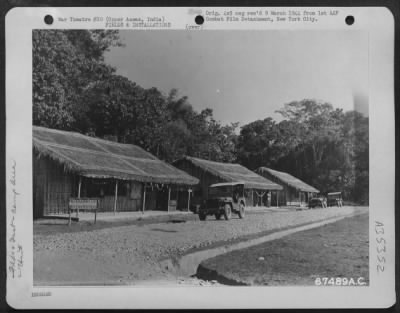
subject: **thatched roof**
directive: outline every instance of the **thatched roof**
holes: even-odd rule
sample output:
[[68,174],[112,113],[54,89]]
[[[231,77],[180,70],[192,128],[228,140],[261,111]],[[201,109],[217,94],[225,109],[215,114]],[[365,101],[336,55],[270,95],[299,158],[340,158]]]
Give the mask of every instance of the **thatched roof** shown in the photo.
[[184,185],[194,185],[198,183],[198,179],[193,177],[182,171],[158,159],[148,152],[137,146],[129,144],[123,144],[83,135],[79,133],[56,130],[48,128],[33,126],[33,146],[40,156],[42,155],[47,156],[63,165],[66,170],[73,172],[86,177],[99,178],[112,178],[145,182]]
[[288,173],[284,172],[277,171],[266,167],[261,167],[256,170],[257,174],[263,175],[264,173],[268,173],[275,178],[280,182],[287,185],[300,191],[318,193],[320,191]]
[[207,172],[217,177],[226,182],[243,182],[246,188],[251,188],[265,190],[279,190],[283,189],[281,186],[261,176],[246,168],[239,164],[229,163],[224,163],[212,161],[191,157],[186,156],[182,159],[175,162],[176,164],[185,160]]

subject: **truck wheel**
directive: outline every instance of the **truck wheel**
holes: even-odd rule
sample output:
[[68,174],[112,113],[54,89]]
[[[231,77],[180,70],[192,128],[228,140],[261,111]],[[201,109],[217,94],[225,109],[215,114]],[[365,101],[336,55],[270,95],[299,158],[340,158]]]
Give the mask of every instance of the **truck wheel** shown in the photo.
[[206,219],[206,214],[202,213],[199,213],[199,218],[201,221],[205,221]]
[[226,204],[224,208],[224,216],[225,220],[229,220],[231,217],[231,206],[228,204]]
[[220,213],[216,213],[215,216],[216,220],[220,220],[221,218],[221,214]]
[[238,214],[239,218],[243,219],[245,215],[245,207],[243,203],[240,203],[239,205],[239,209]]

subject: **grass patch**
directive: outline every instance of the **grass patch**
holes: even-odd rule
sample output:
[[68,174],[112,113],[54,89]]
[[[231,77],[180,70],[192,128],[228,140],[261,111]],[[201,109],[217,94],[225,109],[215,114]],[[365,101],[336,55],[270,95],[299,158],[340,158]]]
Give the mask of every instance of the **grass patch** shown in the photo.
[[205,273],[213,274],[217,276],[222,276],[230,280],[243,283],[247,285],[313,285],[317,277],[337,278],[342,277],[357,279],[363,276],[364,282],[369,283],[369,255],[368,214],[363,214],[348,218],[313,229],[301,232],[276,240],[248,248],[232,252],[203,261],[200,266],[199,278],[211,278],[204,277]]

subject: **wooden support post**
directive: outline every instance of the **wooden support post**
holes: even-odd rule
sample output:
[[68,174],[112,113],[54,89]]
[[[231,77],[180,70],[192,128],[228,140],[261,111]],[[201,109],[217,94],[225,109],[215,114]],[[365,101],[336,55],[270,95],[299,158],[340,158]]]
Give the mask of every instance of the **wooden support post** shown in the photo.
[[191,190],[189,187],[188,192],[188,203],[187,210],[189,213],[190,209],[190,200]]
[[[81,195],[81,188],[82,180],[80,175],[79,179],[78,190],[78,199],[80,199]],[[78,218],[79,214],[79,207],[76,212],[76,218]]]
[[254,191],[252,188],[252,202],[251,206],[254,206]]
[[145,208],[146,192],[146,183],[144,183],[143,186],[143,197],[142,210],[142,214],[144,214]]
[[99,201],[97,198],[96,202],[95,215],[94,224],[96,224],[97,218],[97,210],[99,205]]
[[276,194],[276,205],[277,209],[279,206],[279,202],[278,197],[279,199],[279,192],[277,189]]
[[176,205],[175,209],[176,211],[178,209],[178,205],[179,201],[178,203],[179,199],[179,188],[177,188],[176,199]]
[[169,213],[169,207],[170,199],[171,189],[172,188],[168,187],[168,199],[167,210]]
[[116,214],[117,206],[117,201],[118,185],[118,181],[116,180],[115,186],[115,190],[114,205],[114,215]]
[[80,175],[79,179],[78,188],[78,198],[80,198],[81,194],[81,188],[82,178]]

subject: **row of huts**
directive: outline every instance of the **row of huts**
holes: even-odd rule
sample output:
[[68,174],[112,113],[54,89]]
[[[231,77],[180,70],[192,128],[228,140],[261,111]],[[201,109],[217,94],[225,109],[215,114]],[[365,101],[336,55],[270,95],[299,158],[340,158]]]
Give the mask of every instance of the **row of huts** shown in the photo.
[[239,181],[245,184],[247,206],[265,205],[270,206],[295,205],[304,204],[319,191],[289,174],[262,167],[254,172],[238,164],[215,162],[192,157],[185,157],[176,161],[171,165],[160,160],[148,152],[135,145],[118,143],[88,136],[83,134],[33,126],[33,206],[34,218],[67,213],[69,198],[98,198],[99,211],[109,211],[188,210],[192,204],[200,203],[203,199],[207,198],[208,186],[214,183]]

